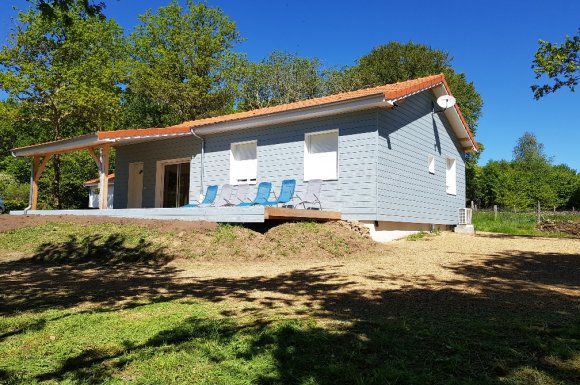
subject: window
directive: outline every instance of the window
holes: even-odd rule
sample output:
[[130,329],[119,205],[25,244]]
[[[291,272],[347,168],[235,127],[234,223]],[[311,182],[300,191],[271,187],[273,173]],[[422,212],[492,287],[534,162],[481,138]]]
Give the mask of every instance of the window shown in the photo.
[[319,132],[305,135],[304,177],[305,182],[313,179],[334,180],[338,179],[338,130]]
[[428,155],[428,170],[430,174],[435,174],[435,157],[432,155]]
[[255,184],[257,179],[257,141],[249,141],[247,142],[235,143],[231,144],[230,161],[230,184]]
[[447,158],[446,163],[446,192],[449,194],[456,195],[456,160],[453,158]]

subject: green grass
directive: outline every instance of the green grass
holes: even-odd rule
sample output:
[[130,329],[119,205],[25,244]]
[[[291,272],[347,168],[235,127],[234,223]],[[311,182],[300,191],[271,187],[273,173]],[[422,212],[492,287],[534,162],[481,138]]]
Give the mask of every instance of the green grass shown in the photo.
[[89,235],[93,235],[93,243],[97,245],[103,245],[113,237],[122,234],[123,242],[125,246],[137,246],[141,244],[152,237],[159,235],[159,232],[140,226],[125,224],[121,225],[115,224],[105,224],[81,225],[73,223],[61,222],[55,222],[32,227],[22,228],[0,234],[0,249],[7,249],[26,252],[35,251],[42,248],[43,245],[54,244],[66,242],[72,239],[84,239]]
[[[472,221],[477,231],[482,231],[518,235],[547,236],[564,237],[568,235],[557,233],[547,233],[536,230],[537,215],[533,213],[523,213],[499,212],[496,219],[493,211],[474,211]],[[555,215],[543,214],[541,218],[545,220],[568,221],[580,222],[580,214],[574,215]]]
[[419,317],[369,322],[358,322],[348,327],[322,327],[313,320],[260,320],[250,317],[225,317],[220,315],[223,307],[213,304],[173,300],[113,310],[87,311],[72,309],[13,314],[0,321],[0,382],[7,384],[59,383],[64,384],[113,384],[126,383],[149,384],[434,384],[565,384],[578,377],[580,361],[578,354],[580,327],[544,324],[541,320],[501,317],[451,315],[447,320],[433,320]]

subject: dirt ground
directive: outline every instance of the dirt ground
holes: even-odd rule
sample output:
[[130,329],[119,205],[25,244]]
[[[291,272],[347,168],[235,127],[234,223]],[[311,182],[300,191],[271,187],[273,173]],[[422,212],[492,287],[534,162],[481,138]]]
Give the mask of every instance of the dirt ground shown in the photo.
[[[274,258],[239,258],[227,251],[232,247],[227,245],[218,258],[171,258],[157,264],[132,263],[108,265],[93,261],[48,263],[23,259],[14,260],[14,255],[0,249],[0,280],[5,297],[0,312],[22,311],[58,305],[71,306],[122,306],[133,301],[164,299],[198,299],[227,303],[229,308],[242,313],[255,314],[265,311],[294,316],[306,315],[324,318],[327,314],[343,314],[347,319],[392,316],[440,309],[443,317],[451,311],[477,312],[479,308],[515,311],[556,312],[564,317],[580,314],[580,240],[483,234],[472,236],[444,232],[415,241],[402,240],[364,248],[353,253],[319,255],[304,249],[296,258],[292,253]],[[53,221],[57,218],[0,216],[0,228],[6,229]],[[206,223],[162,222],[163,229],[211,231],[214,225]],[[159,226],[155,221],[136,221],[125,219],[90,218],[91,222],[139,223],[148,226]],[[337,225],[328,225],[328,234],[340,236]],[[237,240],[243,247],[253,241],[248,237]],[[270,238],[282,229],[263,235]],[[86,223],[86,218],[73,218],[80,223]],[[309,239],[305,247],[314,247]],[[296,233],[289,233],[289,237],[297,237]]]

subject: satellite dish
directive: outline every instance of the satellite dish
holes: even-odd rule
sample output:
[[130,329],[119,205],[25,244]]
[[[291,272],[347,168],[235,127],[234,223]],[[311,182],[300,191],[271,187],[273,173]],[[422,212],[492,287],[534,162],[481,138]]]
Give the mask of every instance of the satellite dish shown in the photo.
[[446,110],[448,108],[452,107],[456,104],[456,100],[453,96],[449,95],[445,95],[438,97],[436,103],[442,110]]

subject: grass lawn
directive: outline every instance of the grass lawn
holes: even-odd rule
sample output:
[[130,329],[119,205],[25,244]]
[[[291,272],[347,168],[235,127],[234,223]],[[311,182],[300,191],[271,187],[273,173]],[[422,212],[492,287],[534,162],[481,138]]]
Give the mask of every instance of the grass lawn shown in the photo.
[[[521,252],[512,252],[518,240],[490,237],[465,238],[451,233],[355,251],[350,239],[336,229],[318,225],[289,225],[262,235],[243,228],[221,227],[212,232],[176,235],[134,225],[85,225],[61,223],[47,224],[0,234],[0,384],[457,384],[580,384],[579,241],[563,239],[525,241]],[[227,250],[241,248],[251,238],[262,245],[285,244],[278,257],[265,257],[257,250],[252,258],[242,252],[220,256],[195,249],[183,256],[186,245],[205,247],[219,243]],[[286,246],[288,237],[300,240],[305,232],[319,234],[320,244],[305,242],[310,258]],[[339,246],[330,248],[330,239]]]
[[[478,231],[482,231],[518,235],[546,236],[561,237],[568,235],[559,233],[547,233],[536,230],[537,216],[533,213],[523,213],[499,212],[496,219],[493,211],[480,211],[474,211],[472,220],[474,225]],[[560,215],[542,214],[542,220],[569,221],[580,222],[580,213],[573,215]]]

